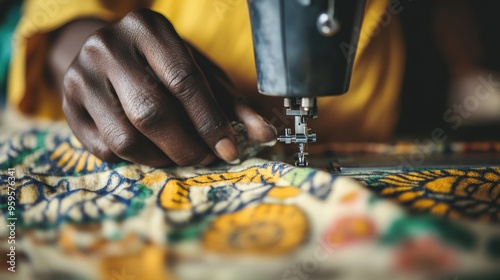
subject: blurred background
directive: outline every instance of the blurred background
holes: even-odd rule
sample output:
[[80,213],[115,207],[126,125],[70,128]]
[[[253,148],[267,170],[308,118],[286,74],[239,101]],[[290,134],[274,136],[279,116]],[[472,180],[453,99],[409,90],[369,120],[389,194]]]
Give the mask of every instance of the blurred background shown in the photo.
[[[500,37],[496,35],[500,29],[500,23],[497,19],[500,6],[500,2],[492,0],[479,1],[461,0],[423,0],[421,1],[404,1],[405,8],[400,15],[402,23],[407,54],[404,84],[402,90],[401,112],[398,129],[399,134],[405,136],[426,133],[437,127],[449,127],[444,122],[443,114],[455,104],[461,104],[467,95],[474,95],[475,84],[478,76],[488,77],[492,73],[494,81],[500,81],[499,71],[500,67]],[[449,135],[464,140],[475,140],[492,138],[499,139],[500,110],[499,95],[497,94],[487,100],[489,105],[480,107],[482,110],[475,110],[460,129]]]

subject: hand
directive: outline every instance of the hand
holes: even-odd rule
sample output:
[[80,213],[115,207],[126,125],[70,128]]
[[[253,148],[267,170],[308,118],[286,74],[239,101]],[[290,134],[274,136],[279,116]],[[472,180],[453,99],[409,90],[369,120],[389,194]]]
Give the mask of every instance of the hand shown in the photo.
[[147,10],[139,10],[129,14],[119,22],[99,30],[85,42],[80,52],[65,74],[63,85],[63,107],[68,123],[83,146],[100,158],[106,161],[122,159],[137,163],[155,166],[164,166],[174,163],[181,166],[210,164],[218,157],[226,161],[234,161],[238,155],[233,131],[228,119],[237,118],[246,125],[250,138],[258,142],[268,142],[276,136],[274,128],[252,109],[234,98],[235,90],[221,70],[186,44],[177,34],[169,21],[160,14]]

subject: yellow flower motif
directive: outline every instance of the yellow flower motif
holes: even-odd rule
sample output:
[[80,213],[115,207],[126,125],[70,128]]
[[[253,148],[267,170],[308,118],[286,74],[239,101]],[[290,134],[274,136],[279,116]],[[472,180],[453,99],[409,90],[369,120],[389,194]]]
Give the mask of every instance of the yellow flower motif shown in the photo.
[[79,173],[83,172],[85,173],[100,169],[103,165],[102,161],[84,149],[78,141],[73,135],[68,142],[62,142],[55,150],[50,156],[50,160],[56,163],[57,166],[61,168],[65,173],[73,169],[75,173]]
[[227,254],[247,254],[270,255],[280,255],[288,253],[296,249],[307,239],[309,232],[309,223],[307,218],[303,212],[297,207],[293,205],[269,204],[261,204],[255,207],[248,207],[238,212],[226,214],[218,217],[204,234],[202,241],[204,248],[211,251]]

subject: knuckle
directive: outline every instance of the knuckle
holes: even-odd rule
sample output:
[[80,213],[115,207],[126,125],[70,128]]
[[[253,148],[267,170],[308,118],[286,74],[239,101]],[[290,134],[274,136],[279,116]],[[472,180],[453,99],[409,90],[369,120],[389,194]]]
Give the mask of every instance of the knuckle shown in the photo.
[[201,80],[202,82],[204,78],[196,67],[191,63],[177,63],[179,64],[171,65],[166,72],[167,72],[166,77],[168,77],[169,83],[169,87],[178,100],[182,101],[183,103],[192,101],[196,96],[197,91],[196,90]]
[[62,93],[64,98],[67,99],[72,99],[73,96],[75,92],[79,87],[79,81],[78,83],[77,73],[70,67],[66,73],[63,78],[63,84]]
[[[204,117],[202,116],[200,117],[202,121],[196,122],[199,123],[199,124],[197,128],[198,133],[200,134],[202,138],[206,139],[210,139],[214,137],[215,136],[214,132],[228,127],[226,120],[222,118],[223,117],[216,115],[215,115],[208,117]],[[213,141],[208,141],[211,142]]]
[[150,15],[154,13],[153,11],[149,11],[146,9],[137,9],[135,10],[130,12],[120,21],[123,23],[127,25],[135,26],[139,23],[141,25],[145,23],[148,19],[148,15]]
[[80,61],[99,61],[113,54],[113,37],[111,33],[106,29],[101,29],[89,37],[88,38],[83,45],[80,51],[79,58]]
[[95,33],[91,35],[90,35],[85,42],[82,47],[80,53],[80,55],[87,55],[90,57],[94,56],[102,51],[103,43],[103,39],[99,33]]
[[135,104],[129,113],[129,120],[137,129],[141,131],[148,130],[156,126],[162,121],[162,117],[161,108],[157,105],[153,103],[149,102],[132,102]]
[[98,94],[103,95],[106,91],[102,89],[102,83],[101,78],[94,74],[92,74],[86,69],[79,65],[73,65],[68,68],[63,78],[62,96],[69,104],[78,105],[78,104],[82,105],[92,96]]
[[149,9],[137,9],[130,12],[120,21],[118,25],[123,27],[127,30],[145,29],[148,31],[155,31],[161,23],[165,23],[169,26],[171,26],[170,22],[162,15],[160,13],[153,11]]
[[66,72],[63,78],[63,85],[62,92],[63,98],[69,102],[75,101],[78,96],[78,93],[82,90],[83,84],[83,79],[82,75],[75,67],[71,66],[70,66],[68,70]]
[[123,158],[127,158],[134,155],[137,150],[138,143],[137,143],[136,139],[140,136],[136,133],[129,133],[125,131],[121,130],[117,128],[113,128],[104,133],[103,134],[105,140],[108,144],[111,150],[117,155]]

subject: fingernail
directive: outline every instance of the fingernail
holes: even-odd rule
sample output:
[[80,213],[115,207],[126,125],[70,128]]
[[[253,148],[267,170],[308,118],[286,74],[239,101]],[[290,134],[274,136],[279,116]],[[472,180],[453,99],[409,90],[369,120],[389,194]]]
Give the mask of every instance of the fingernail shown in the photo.
[[215,160],[215,156],[213,154],[209,154],[197,165],[201,166],[205,166],[211,163]]
[[267,134],[265,138],[270,142],[274,141],[276,139],[277,135],[277,130],[273,125],[269,124],[267,124],[268,133]]
[[215,145],[215,149],[217,153],[220,158],[227,162],[231,162],[236,160],[238,156],[238,152],[236,147],[234,143],[228,138],[225,138],[221,140]]
[[274,146],[277,142],[277,138],[273,138],[273,139],[267,142],[260,144],[261,146],[270,147]]
[[236,160],[229,162],[227,162],[231,165],[237,165],[241,163],[241,161],[238,157]]

